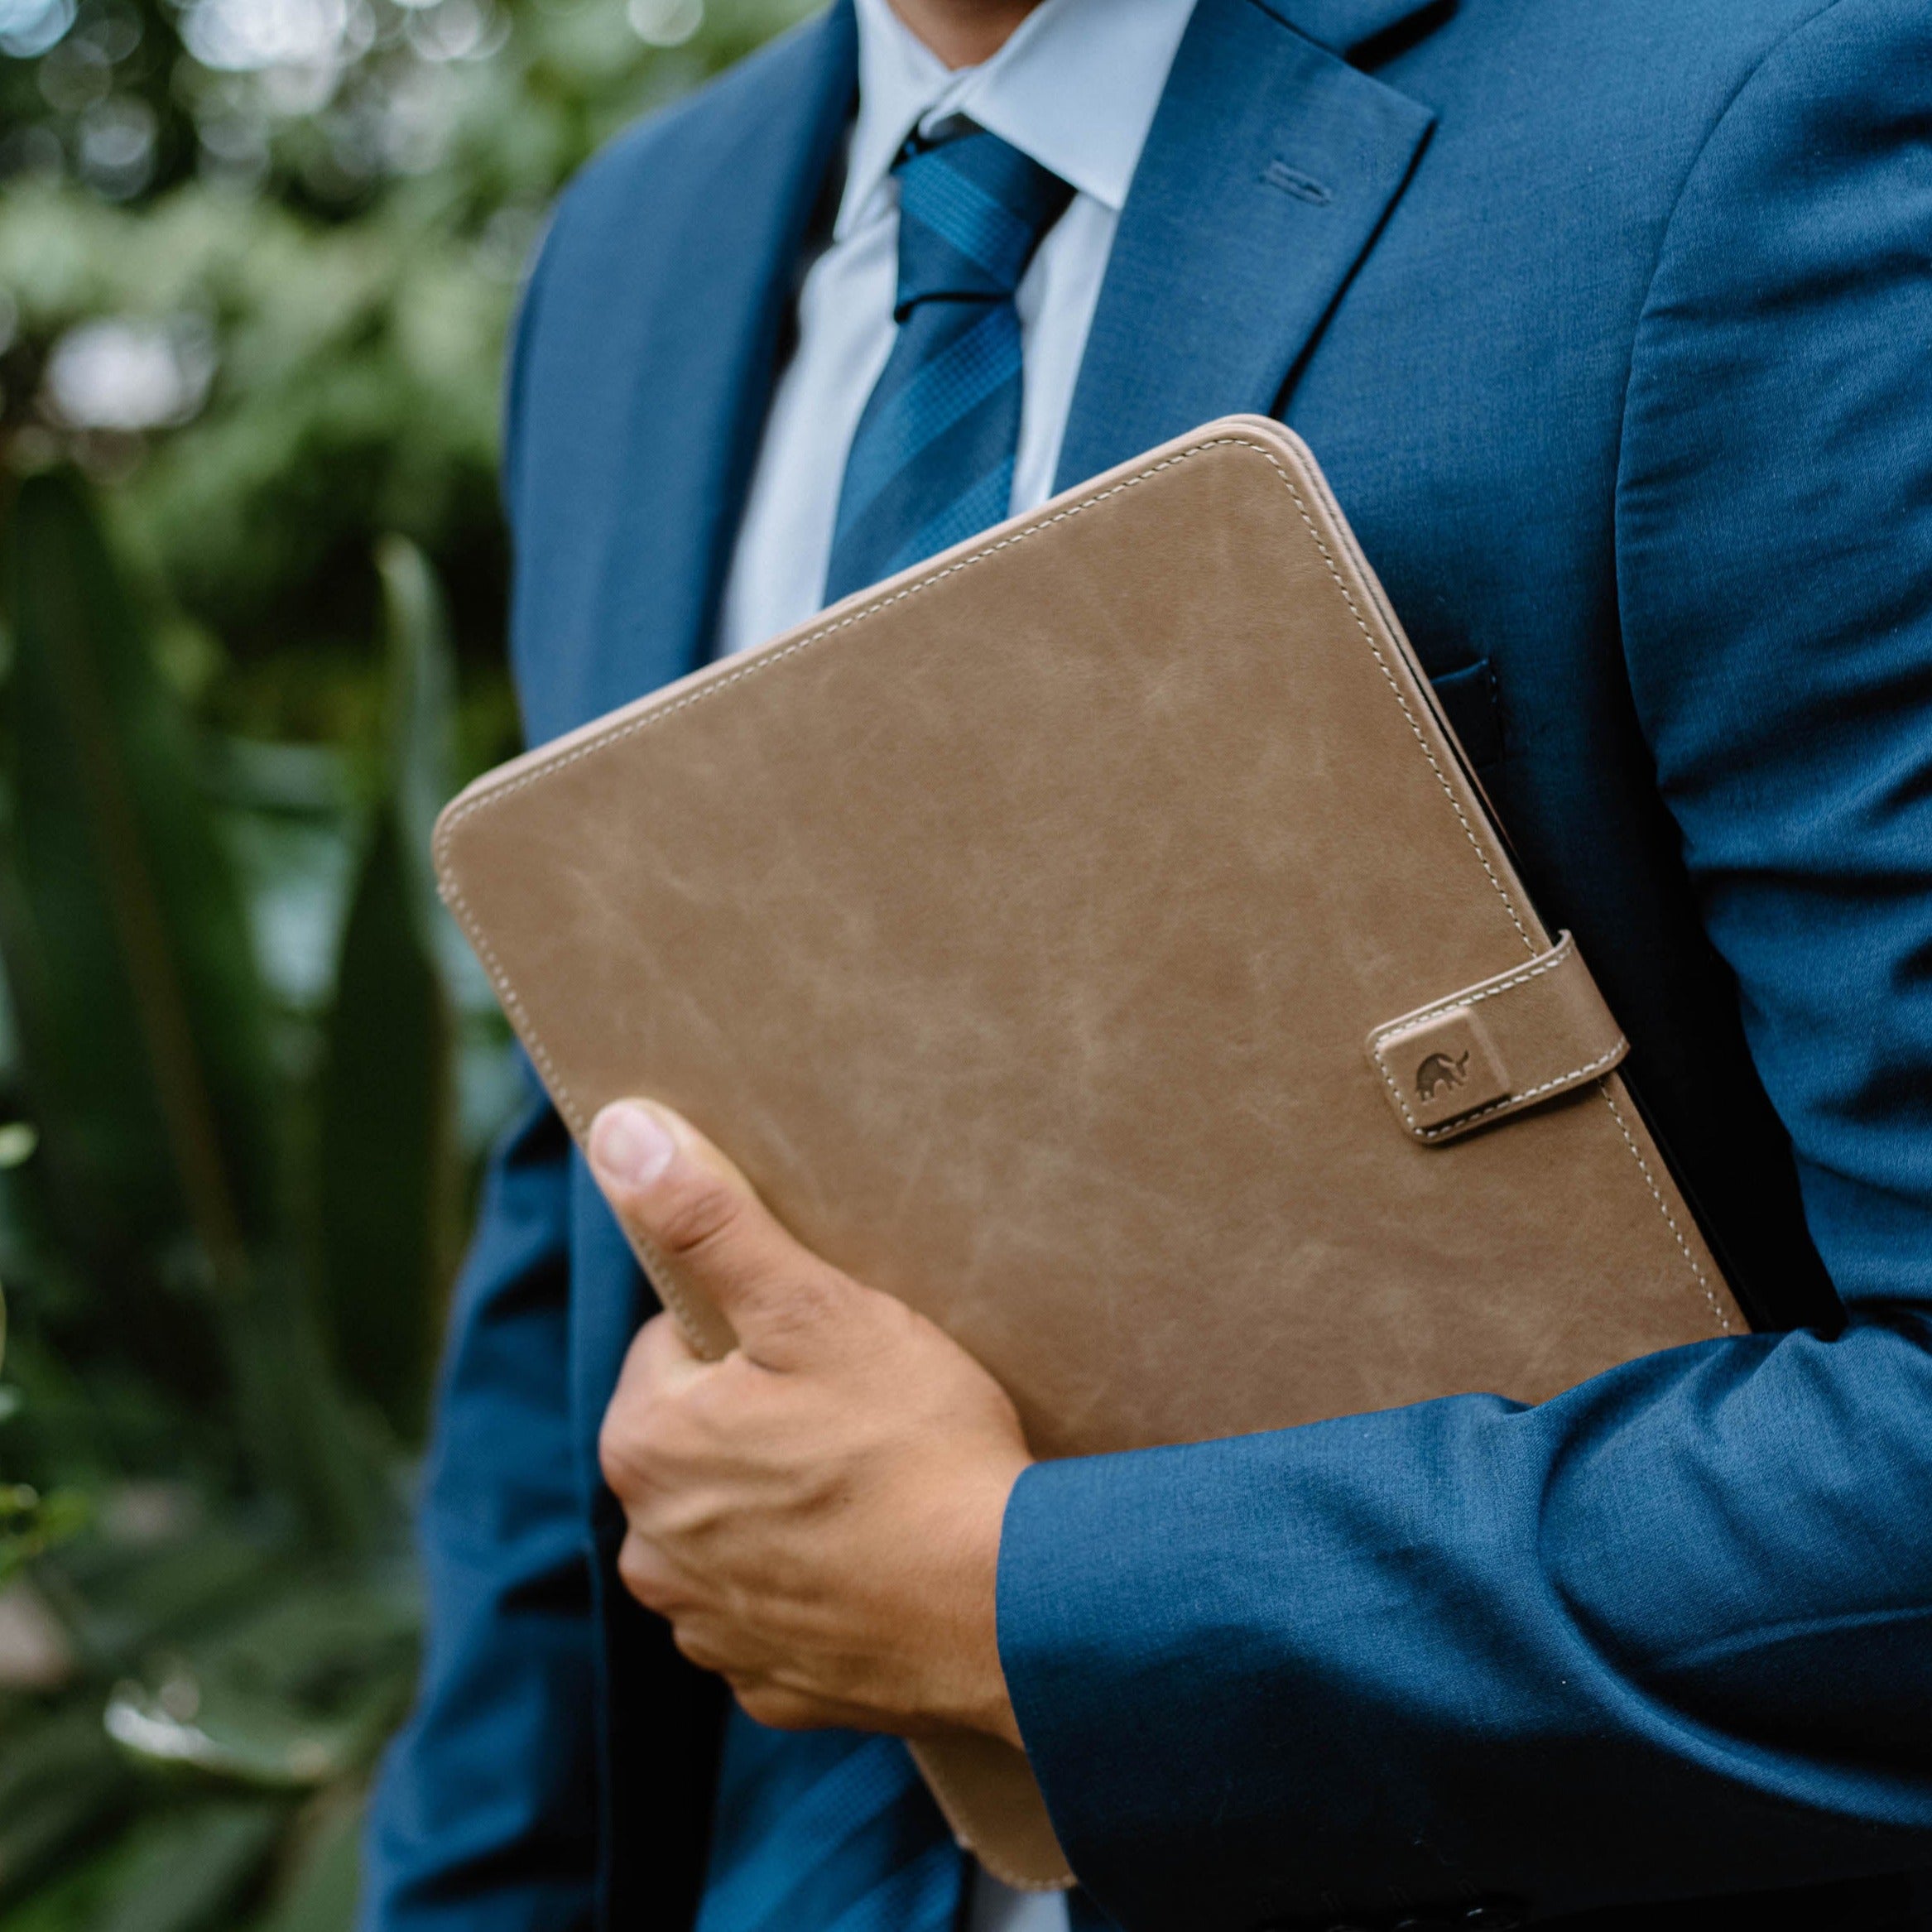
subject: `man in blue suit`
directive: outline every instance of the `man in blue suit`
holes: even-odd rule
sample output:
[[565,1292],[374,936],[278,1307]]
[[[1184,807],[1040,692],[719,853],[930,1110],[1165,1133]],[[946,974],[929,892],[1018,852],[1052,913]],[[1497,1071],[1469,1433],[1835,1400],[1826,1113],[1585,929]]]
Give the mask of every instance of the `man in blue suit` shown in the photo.
[[[1601,1932],[1885,1932],[1926,1924],[1910,1872],[1932,1864],[1932,13],[1909,0],[898,0],[952,79],[893,39],[882,0],[832,9],[605,152],[565,195],[527,288],[511,383],[507,490],[519,557],[512,647],[531,739],[548,738],[905,560],[1223,412],[1275,412],[1312,445],[1478,767],[1550,923],[1573,929],[1634,1045],[1629,1068],[1759,1331],[1632,1363],[1532,1410],[1477,1396],[1211,1445],[1031,1466],[997,1391],[944,1338],[791,1247],[682,1124],[634,1108],[599,1121],[595,1177],[538,1105],[496,1162],[453,1331],[422,1526],[435,1612],[419,1709],[387,1763],[370,1833],[369,1925],[397,1932],[577,1926],[911,1932],[1045,1921],[964,1868],[887,1736],[944,1718],[1022,1739],[1084,1888],[1071,1915],[1150,1931],[1569,1922]],[[613,1209],[709,1271],[747,1346],[718,1369],[685,1356],[633,1266]],[[940,407],[932,371],[971,364],[968,401]]]

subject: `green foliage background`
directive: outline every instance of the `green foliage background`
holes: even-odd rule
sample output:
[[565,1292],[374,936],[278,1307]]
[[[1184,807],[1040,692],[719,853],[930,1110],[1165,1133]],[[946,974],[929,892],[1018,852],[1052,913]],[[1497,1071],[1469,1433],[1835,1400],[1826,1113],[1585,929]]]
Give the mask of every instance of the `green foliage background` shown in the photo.
[[501,637],[507,561],[494,485],[499,358],[518,278],[555,188],[600,140],[791,23],[797,0],[0,0],[0,1932],[333,1932],[351,1922],[359,1813],[374,1758],[409,1698],[420,1614],[406,1521],[430,1372],[478,1161],[512,1093],[507,1033],[428,880],[427,824],[459,781],[516,747]]

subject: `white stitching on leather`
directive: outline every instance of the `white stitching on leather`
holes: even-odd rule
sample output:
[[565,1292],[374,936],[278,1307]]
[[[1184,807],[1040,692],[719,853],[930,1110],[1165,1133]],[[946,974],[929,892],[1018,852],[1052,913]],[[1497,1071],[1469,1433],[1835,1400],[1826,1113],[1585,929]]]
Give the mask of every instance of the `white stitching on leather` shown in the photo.
[[646,1273],[650,1283],[680,1321],[687,1343],[696,1349],[696,1338],[705,1325],[694,1319],[691,1302],[675,1279],[670,1265],[658,1247],[641,1233],[635,1238],[645,1251],[646,1260]]
[[1535,964],[1493,983],[1485,983],[1478,989],[1449,996],[1377,1030],[1377,1040],[1388,1039],[1455,1008],[1475,1004],[1482,1000],[1497,996],[1567,964],[1575,953],[1574,935],[1566,931],[1558,943]]
[[1449,782],[1293,478],[1272,450],[1247,437],[1230,435],[1199,443],[1020,531],[967,554],[930,577],[921,578],[877,601],[868,602],[768,656],[761,656],[666,706],[627,722],[534,766],[517,779],[488,791],[452,813],[437,841],[439,858],[447,831],[493,801],[511,795],[545,773],[563,767],[662,720],[744,678],[762,673],[868,615],[916,594],[1000,550],[1018,544],[1210,449],[1241,446],[1263,456],[1286,488],[1311,537],[1472,848],[1526,946],[1536,946]]
[[1264,449],[1261,451],[1281,476],[1319,554],[1343,596],[1412,733],[1435,776],[1483,871],[1502,901],[1526,947],[1534,953],[1537,947],[1492,863],[1408,704],[1399,684],[1314,523],[1299,489],[1273,454]]
[[1734,1333],[1733,1325],[1669,1208],[1610,1091],[1608,1081],[1600,1088],[1606,1103],[1662,1216],[1685,1261],[1703,1291],[1719,1330],[1727,1335]]

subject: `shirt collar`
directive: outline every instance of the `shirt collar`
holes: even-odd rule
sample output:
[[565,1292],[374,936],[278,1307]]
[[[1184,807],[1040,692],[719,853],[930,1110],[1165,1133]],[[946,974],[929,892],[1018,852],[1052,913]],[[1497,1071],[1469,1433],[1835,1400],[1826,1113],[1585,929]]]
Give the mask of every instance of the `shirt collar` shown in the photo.
[[975,67],[950,71],[901,22],[887,0],[855,0],[859,41],[859,103],[834,235],[841,239],[886,205],[892,162],[914,127],[953,113],[964,113],[1116,214],[1122,206],[1174,55],[1195,0],[1042,0],[992,58]]

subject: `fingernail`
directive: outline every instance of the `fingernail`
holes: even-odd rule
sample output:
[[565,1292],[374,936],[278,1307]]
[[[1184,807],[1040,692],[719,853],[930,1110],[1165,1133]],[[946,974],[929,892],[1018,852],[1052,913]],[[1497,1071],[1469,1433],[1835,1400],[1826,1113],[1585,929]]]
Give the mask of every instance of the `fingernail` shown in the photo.
[[604,1108],[594,1122],[590,1141],[591,1159],[599,1172],[616,1185],[632,1189],[646,1188],[664,1173],[675,1154],[675,1142],[666,1126],[649,1110],[630,1102],[618,1102]]

